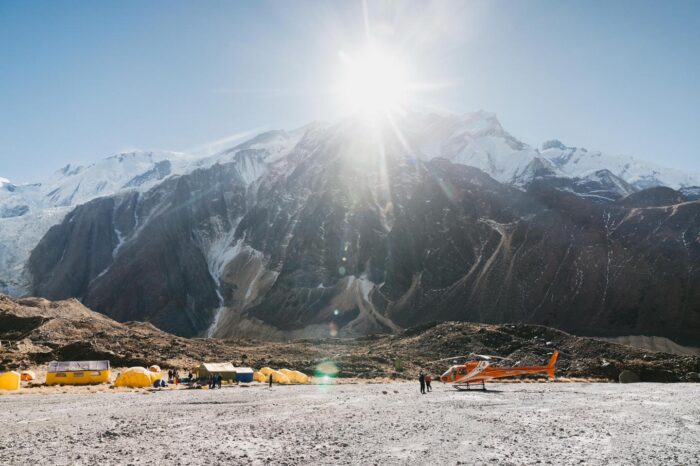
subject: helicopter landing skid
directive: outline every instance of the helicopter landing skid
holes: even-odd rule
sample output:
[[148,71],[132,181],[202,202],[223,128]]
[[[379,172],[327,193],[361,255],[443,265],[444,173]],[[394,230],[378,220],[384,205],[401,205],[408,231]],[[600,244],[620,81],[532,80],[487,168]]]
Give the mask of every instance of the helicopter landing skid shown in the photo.
[[472,389],[471,386],[475,384],[473,384],[467,383],[455,385],[455,388],[460,391],[468,391],[477,390],[486,391],[485,382],[483,381],[480,383],[481,387]]

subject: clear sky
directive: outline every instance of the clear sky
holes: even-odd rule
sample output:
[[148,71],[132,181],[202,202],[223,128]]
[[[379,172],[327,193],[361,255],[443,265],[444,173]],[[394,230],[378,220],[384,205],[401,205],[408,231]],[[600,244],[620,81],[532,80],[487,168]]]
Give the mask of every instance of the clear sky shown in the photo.
[[[328,94],[338,73],[340,51],[350,54],[362,47],[366,34],[363,3],[348,1],[99,1],[32,1],[0,0],[0,175],[17,182],[37,181],[67,163],[86,163],[129,149],[211,150],[213,141],[272,128],[293,128],[315,120],[334,120],[341,112]],[[461,113],[481,109],[495,112],[507,130],[531,144],[555,137],[570,145],[630,155],[674,167],[700,171],[700,1],[524,1],[422,2],[369,1],[366,10],[371,37],[404,57],[412,80],[441,84],[419,95],[422,104]]]

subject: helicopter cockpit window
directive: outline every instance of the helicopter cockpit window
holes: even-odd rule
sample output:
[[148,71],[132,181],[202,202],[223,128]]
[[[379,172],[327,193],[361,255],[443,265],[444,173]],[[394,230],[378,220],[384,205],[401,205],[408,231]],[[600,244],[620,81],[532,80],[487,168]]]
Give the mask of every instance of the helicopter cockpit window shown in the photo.
[[465,375],[466,373],[466,369],[464,368],[459,368],[457,371],[458,375]]

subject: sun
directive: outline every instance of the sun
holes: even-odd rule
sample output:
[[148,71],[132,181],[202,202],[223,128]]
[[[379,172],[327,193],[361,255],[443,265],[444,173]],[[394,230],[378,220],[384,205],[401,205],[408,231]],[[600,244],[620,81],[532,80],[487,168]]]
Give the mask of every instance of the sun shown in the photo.
[[374,118],[402,111],[408,103],[410,85],[408,80],[409,76],[407,68],[398,55],[388,53],[374,47],[357,56],[351,56],[341,52],[342,67],[340,69],[336,90],[342,113]]

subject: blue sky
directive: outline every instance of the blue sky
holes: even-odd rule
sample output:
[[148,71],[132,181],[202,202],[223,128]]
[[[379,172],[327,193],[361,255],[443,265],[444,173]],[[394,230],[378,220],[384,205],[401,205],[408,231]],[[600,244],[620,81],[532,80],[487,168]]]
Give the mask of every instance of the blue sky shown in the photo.
[[[362,3],[347,1],[291,2],[177,1],[53,2],[0,0],[0,175],[17,182],[37,181],[67,163],[86,163],[129,149],[205,150],[215,140],[271,128],[293,128],[315,120],[333,120],[341,112],[327,95],[338,68],[338,52],[360,49],[366,36]],[[423,104],[461,113],[481,109],[496,112],[507,131],[534,145],[555,137],[571,145],[630,155],[674,167],[700,171],[700,2],[552,1],[424,2],[370,1],[367,9],[371,35],[409,60],[412,79],[444,84],[419,98]]]

